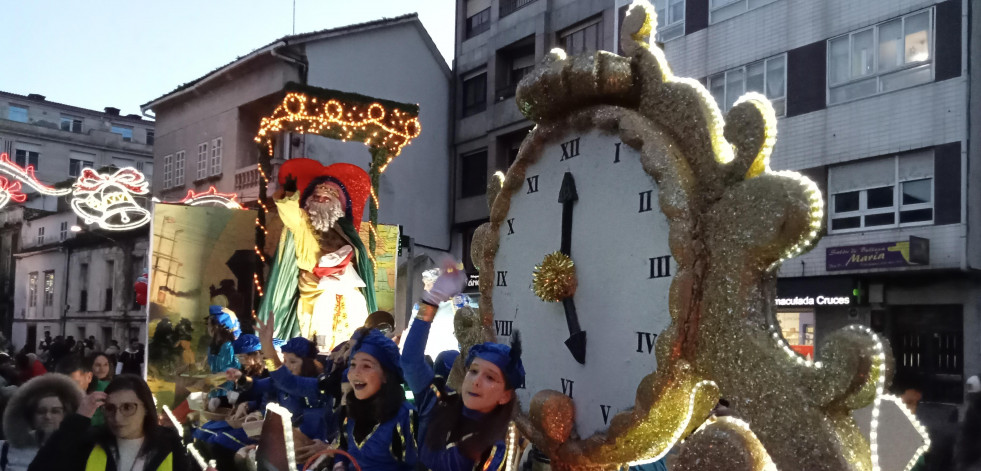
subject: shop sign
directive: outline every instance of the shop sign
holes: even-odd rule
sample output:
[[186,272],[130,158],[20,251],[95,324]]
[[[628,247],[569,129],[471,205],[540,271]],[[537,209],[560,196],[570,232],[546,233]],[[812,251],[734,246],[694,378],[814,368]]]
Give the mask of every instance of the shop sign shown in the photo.
[[472,274],[468,275],[467,288],[478,288],[479,286],[479,274]]
[[910,237],[909,241],[904,241],[848,246],[832,247],[826,248],[826,270],[831,271],[878,268],[908,267],[912,266],[925,265],[929,263],[929,240],[917,237]]
[[800,296],[781,298],[776,298],[774,303],[778,306],[805,306],[848,305],[852,302],[848,296],[829,296],[819,295],[814,297],[810,296]]

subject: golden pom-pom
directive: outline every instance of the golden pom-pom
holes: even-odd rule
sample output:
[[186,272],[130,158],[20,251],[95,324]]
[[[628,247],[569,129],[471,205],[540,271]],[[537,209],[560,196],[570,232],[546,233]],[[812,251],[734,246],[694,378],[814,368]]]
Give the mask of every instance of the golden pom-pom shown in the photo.
[[557,302],[574,295],[578,284],[574,263],[570,257],[560,252],[555,252],[545,256],[541,264],[537,265],[533,274],[533,290],[538,297],[547,302]]

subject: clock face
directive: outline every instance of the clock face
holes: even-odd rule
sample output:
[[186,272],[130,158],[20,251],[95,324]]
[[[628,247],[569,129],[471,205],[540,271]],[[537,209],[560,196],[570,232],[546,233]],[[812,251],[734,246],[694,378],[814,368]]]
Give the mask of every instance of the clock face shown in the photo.
[[[527,384],[517,391],[525,412],[534,393],[548,388],[571,396],[576,406],[576,429],[581,438],[606,429],[612,416],[634,406],[637,386],[643,377],[656,369],[654,347],[657,336],[669,325],[668,292],[676,267],[668,246],[668,220],[659,210],[657,182],[642,168],[639,151],[621,142],[618,136],[596,131],[571,133],[545,147],[541,156],[527,168],[524,188],[510,195],[510,209],[500,227],[498,250],[494,262],[493,304],[495,329],[500,343],[507,343],[516,329],[521,333]],[[570,302],[545,302],[534,294],[532,284],[534,270],[546,255],[560,250],[565,229],[570,255],[575,264],[578,287]],[[566,343],[575,329],[586,333],[585,352],[582,364],[574,357]],[[559,203],[564,179],[573,179],[578,200]],[[573,304],[578,329],[568,319],[569,304]],[[571,219],[563,216],[563,205],[571,205]]]

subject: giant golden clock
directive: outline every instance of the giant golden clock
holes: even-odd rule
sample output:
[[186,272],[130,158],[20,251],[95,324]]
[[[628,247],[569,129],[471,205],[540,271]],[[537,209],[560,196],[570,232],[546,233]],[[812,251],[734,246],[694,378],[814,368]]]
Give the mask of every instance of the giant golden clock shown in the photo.
[[771,461],[781,469],[832,470],[871,470],[869,446],[848,413],[873,401],[885,385],[888,360],[882,342],[866,329],[854,328],[831,335],[821,362],[810,362],[791,351],[769,323],[776,270],[781,261],[809,248],[820,232],[823,203],[815,185],[794,172],[771,172],[767,162],[775,140],[775,114],[763,96],[748,94],[724,118],[701,83],[672,75],[661,51],[648,43],[655,21],[651,5],[637,0],[628,10],[620,37],[625,57],[600,51],[592,56],[569,57],[557,50],[518,85],[518,109],[535,122],[491,205],[490,221],[474,233],[474,258],[481,271],[481,320],[488,335],[504,342],[516,329],[522,332],[527,383],[517,392],[522,406],[516,421],[521,431],[550,457],[554,469],[610,469],[657,459],[700,424],[720,395],[728,399],[739,420],[726,420],[702,431],[695,443],[727,450],[730,456],[713,459],[682,450],[681,469],[732,469],[732,462],[745,463],[738,469],[759,469]]

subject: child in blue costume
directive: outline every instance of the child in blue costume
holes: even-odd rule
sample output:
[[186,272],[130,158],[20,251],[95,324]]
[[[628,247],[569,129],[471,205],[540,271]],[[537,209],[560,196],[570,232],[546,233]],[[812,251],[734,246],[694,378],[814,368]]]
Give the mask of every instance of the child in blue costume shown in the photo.
[[[241,334],[240,324],[234,312],[217,305],[211,305],[209,309],[208,332],[212,339],[207,358],[207,362],[212,373],[223,373],[229,368],[241,369],[241,365],[235,356],[233,343]],[[226,398],[228,390],[232,389],[233,385],[227,382],[209,392],[208,398]]]
[[467,357],[467,372],[459,393],[450,391],[435,380],[434,370],[425,362],[424,355],[432,321],[439,303],[449,300],[462,289],[466,277],[463,271],[444,263],[444,271],[436,281],[430,291],[423,294],[420,309],[404,344],[402,364],[409,385],[415,397],[421,423],[418,432],[420,461],[426,469],[434,471],[495,470],[503,469],[506,457],[505,439],[512,412],[516,404],[514,389],[524,383],[524,370],[520,358],[520,343],[516,332],[514,345],[510,347],[490,342],[471,347]]
[[[268,378],[254,380],[236,370],[229,370],[229,379],[236,379],[237,384],[252,397],[274,395],[277,403],[292,413],[293,427],[298,427],[301,433],[312,439],[327,440],[331,438],[325,418],[325,413],[330,401],[316,390],[310,391],[301,391],[295,388],[283,387],[277,378],[298,376],[314,380],[320,374],[315,360],[316,348],[313,343],[303,337],[295,337],[280,348],[284,358],[281,361],[275,351],[271,352],[270,359],[276,369],[271,371]],[[258,329],[261,333],[267,327],[259,323]]]
[[[346,396],[346,404],[342,410],[340,447],[355,459],[363,471],[414,471],[418,459],[414,436],[415,410],[405,399],[402,387],[402,373],[398,348],[394,342],[378,330],[361,328],[354,333],[347,378],[352,389]],[[342,456],[338,462],[344,463],[349,471],[356,469]]]
[[[210,421],[195,429],[192,435],[194,439],[207,443],[212,455],[218,460],[219,464],[228,463],[233,463],[233,453],[241,448],[257,442],[248,437],[243,428],[234,428],[226,421]],[[244,365],[244,372],[255,380],[269,375],[262,366],[260,341],[257,336],[249,334],[242,334],[233,343],[234,353],[240,364]],[[244,413],[236,414],[244,416],[250,398],[241,393],[238,398],[239,404],[236,410]]]

